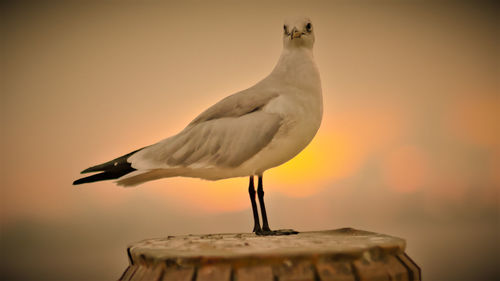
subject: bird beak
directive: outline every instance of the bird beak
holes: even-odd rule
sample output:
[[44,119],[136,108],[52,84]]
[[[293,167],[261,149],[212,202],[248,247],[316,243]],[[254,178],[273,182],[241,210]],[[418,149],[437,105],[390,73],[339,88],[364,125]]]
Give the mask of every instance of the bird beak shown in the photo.
[[295,38],[300,38],[302,34],[302,33],[297,30],[298,29],[294,27],[290,33],[291,40],[293,40]]

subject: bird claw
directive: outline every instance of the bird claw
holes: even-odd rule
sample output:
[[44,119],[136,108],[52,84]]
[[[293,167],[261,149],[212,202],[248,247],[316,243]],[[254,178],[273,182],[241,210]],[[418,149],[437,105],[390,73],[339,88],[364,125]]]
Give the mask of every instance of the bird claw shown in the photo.
[[267,229],[269,230],[261,230],[263,229],[255,231],[256,235],[263,236],[273,236],[290,235],[294,235],[299,233],[299,232],[292,229],[287,229],[273,230]]

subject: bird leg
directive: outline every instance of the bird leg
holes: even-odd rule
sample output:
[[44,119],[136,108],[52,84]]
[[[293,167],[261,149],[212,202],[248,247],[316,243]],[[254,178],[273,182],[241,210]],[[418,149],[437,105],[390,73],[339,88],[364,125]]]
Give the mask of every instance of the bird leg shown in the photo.
[[262,232],[261,226],[260,225],[257,207],[257,204],[255,198],[256,193],[254,185],[254,177],[250,175],[249,187],[248,189],[251,202],[254,220],[254,225],[253,232],[257,233]]
[[261,211],[262,221],[263,219],[262,231],[265,232],[269,232],[271,231],[269,227],[267,216],[267,214],[264,201],[263,179],[263,177],[262,176],[258,176],[258,184],[257,193],[259,201]]
[[257,235],[283,235],[298,234],[298,232],[291,229],[285,229],[272,231],[269,227],[266,210],[265,207],[264,198],[263,181],[263,177],[261,174],[258,178],[258,184],[257,193],[261,210],[261,213],[263,221],[263,225],[261,230],[256,232]]

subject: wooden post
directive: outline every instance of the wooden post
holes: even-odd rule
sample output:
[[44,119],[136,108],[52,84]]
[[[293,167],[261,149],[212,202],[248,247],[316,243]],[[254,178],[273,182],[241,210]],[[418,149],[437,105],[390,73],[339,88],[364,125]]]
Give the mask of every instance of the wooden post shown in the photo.
[[119,280],[124,281],[250,281],[306,281],[326,281],[397,280],[406,281],[421,280],[421,270],[404,252],[406,243],[403,239],[375,233],[347,228],[334,230],[311,232],[302,232],[297,235],[264,237],[249,233],[172,236],[164,238],[146,240],[132,244],[127,250],[130,264]]

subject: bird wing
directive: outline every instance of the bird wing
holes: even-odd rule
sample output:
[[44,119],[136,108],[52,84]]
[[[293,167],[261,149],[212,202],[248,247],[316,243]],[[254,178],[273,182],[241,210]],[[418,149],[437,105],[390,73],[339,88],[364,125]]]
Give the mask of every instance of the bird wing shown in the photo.
[[192,121],[187,127],[207,121],[227,117],[238,117],[259,110],[271,100],[275,98],[279,95],[277,92],[269,91],[263,91],[254,86],[254,87],[248,89],[229,96],[223,99],[203,112]]
[[278,94],[264,92],[259,93],[247,90],[228,97],[211,107],[197,117],[180,133],[141,150],[131,156],[127,161],[131,163],[133,168],[138,169],[176,168],[181,167],[194,168],[225,167],[229,168],[238,166],[253,156],[270,142],[280,127],[282,119],[279,115],[262,111],[262,109],[269,101],[278,96]]

